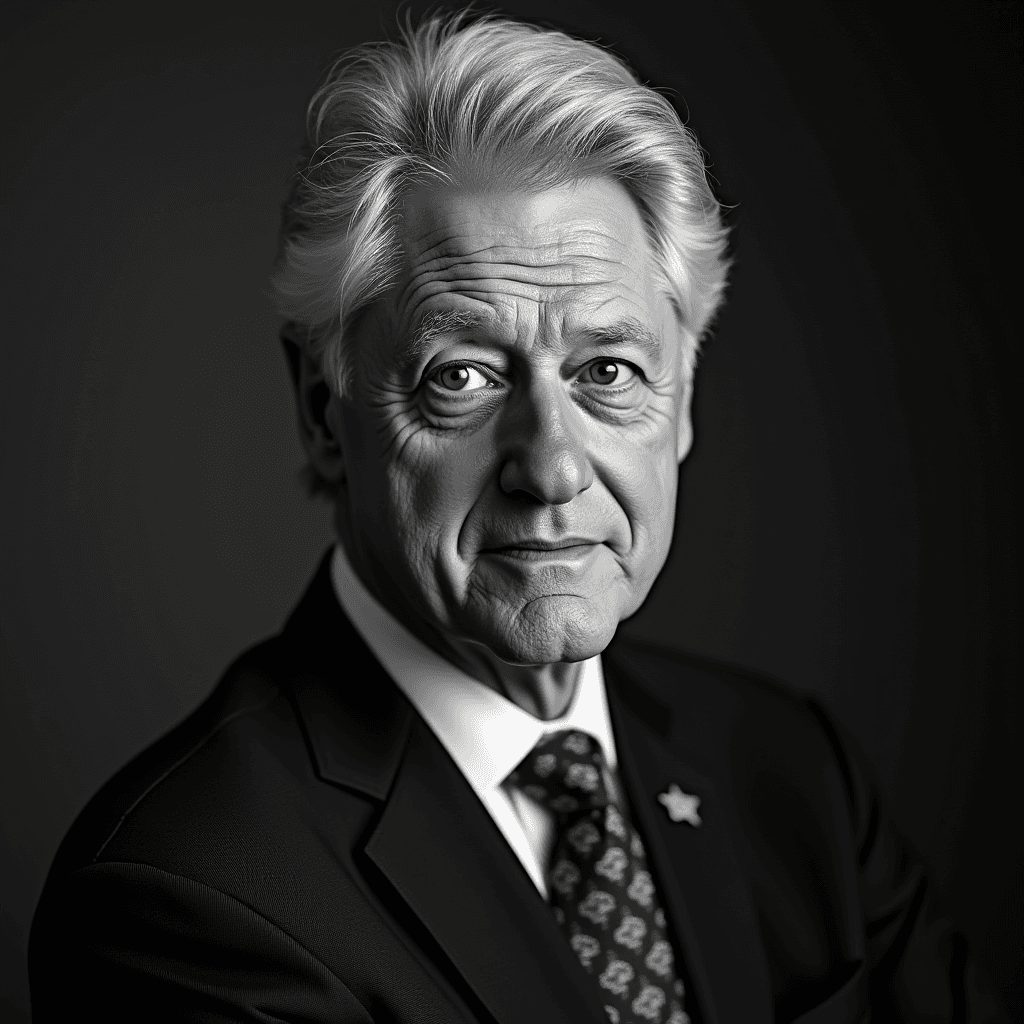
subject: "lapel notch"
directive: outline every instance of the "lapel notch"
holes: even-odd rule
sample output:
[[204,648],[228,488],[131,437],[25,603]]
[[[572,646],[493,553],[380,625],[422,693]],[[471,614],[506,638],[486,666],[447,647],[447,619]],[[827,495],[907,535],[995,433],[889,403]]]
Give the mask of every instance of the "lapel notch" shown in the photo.
[[336,715],[337,698],[324,678],[315,674],[293,676],[292,691],[301,712],[301,717],[317,773],[325,781],[356,790],[381,801],[386,800],[399,767],[413,716],[412,708],[390,680],[375,664],[383,679],[365,679],[368,691],[346,701],[345,716]]
[[353,789],[383,802],[391,788],[402,757],[414,711],[341,610],[334,593],[330,575],[331,550],[327,551],[306,593],[284,627],[283,637],[291,662],[281,667],[302,724],[316,771],[322,780]]

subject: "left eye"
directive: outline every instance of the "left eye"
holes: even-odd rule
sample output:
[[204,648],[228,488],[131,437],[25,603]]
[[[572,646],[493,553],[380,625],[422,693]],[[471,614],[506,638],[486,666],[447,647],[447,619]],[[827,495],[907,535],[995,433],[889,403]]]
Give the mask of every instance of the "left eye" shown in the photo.
[[437,370],[433,376],[433,380],[444,389],[450,391],[471,391],[488,387],[492,384],[479,370],[469,364],[450,364]]
[[626,363],[615,360],[599,360],[586,367],[581,376],[582,379],[589,383],[594,383],[605,386],[626,384],[636,376],[636,372]]

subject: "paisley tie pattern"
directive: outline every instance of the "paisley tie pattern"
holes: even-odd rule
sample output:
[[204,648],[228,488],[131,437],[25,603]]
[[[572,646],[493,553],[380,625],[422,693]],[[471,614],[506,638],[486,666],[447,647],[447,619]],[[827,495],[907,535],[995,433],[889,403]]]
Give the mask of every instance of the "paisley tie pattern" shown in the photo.
[[554,915],[585,971],[594,979],[611,1024],[690,1024],[684,1008],[684,984],[676,973],[674,951],[667,937],[665,916],[658,901],[643,845],[635,830],[609,796],[604,759],[598,742],[585,733],[568,729],[544,737],[509,777],[509,782],[556,815],[557,837],[548,871],[548,883]]

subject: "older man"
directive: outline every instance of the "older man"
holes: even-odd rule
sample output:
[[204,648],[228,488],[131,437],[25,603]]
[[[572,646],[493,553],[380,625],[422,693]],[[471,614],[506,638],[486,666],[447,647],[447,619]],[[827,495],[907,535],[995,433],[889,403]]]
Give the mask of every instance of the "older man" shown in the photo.
[[697,146],[666,101],[600,48],[506,20],[431,19],[388,46],[361,49],[332,68],[310,105],[309,147],[287,208],[277,280],[311,479],[335,498],[338,541],[281,634],[242,656],[200,711],[114,778],[83,814],[59,851],[33,927],[31,969],[37,1019],[260,1021],[732,1022],[905,1020],[988,1020],[959,936],[936,911],[922,871],[889,827],[861,766],[822,711],[752,679],[613,638],[620,622],[639,608],[669,553],[679,466],[692,444],[690,404],[696,347],[721,301],[724,233]]

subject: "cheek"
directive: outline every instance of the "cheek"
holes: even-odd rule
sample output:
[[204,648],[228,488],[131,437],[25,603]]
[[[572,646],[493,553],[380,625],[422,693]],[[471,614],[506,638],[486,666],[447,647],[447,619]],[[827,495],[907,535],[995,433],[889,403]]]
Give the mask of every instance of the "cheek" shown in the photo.
[[426,431],[420,431],[409,438],[382,469],[391,507],[391,518],[402,535],[415,539],[421,550],[413,555],[449,554],[454,551],[463,523],[487,486],[491,475],[489,451],[481,444],[452,443]]
[[663,558],[671,540],[678,483],[678,469],[674,449],[662,445],[653,450],[645,447],[633,449],[617,460],[614,466],[609,466],[605,477],[611,490],[629,521],[631,533],[631,548],[635,559]]

